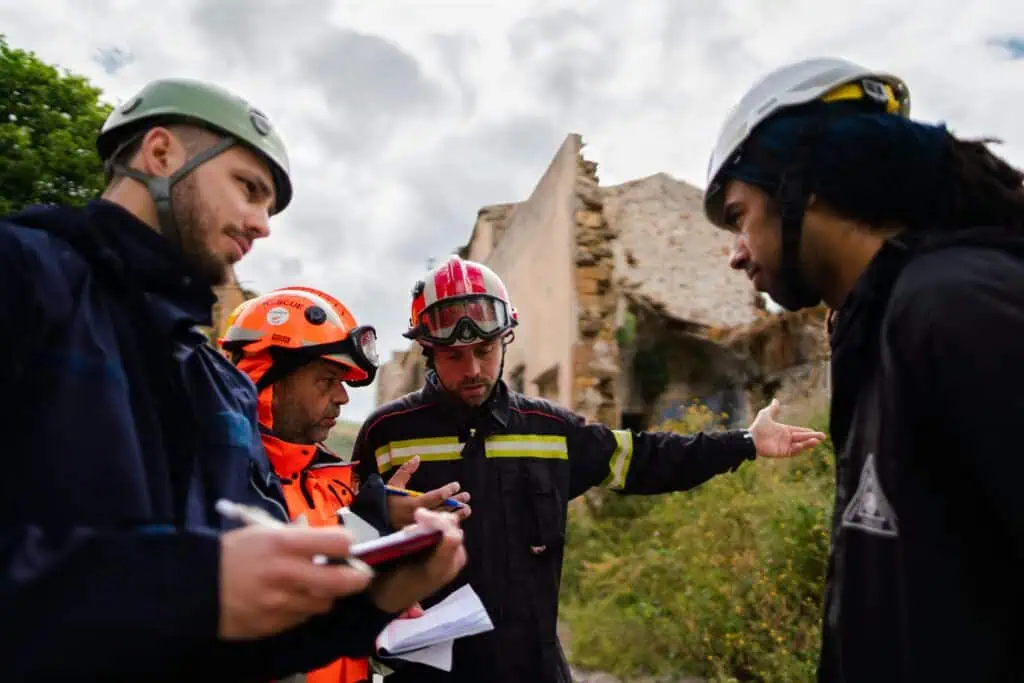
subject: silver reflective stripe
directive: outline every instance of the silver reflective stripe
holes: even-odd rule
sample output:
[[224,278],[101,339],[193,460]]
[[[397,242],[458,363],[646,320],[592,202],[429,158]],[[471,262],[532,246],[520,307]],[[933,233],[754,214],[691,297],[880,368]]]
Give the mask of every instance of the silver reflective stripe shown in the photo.
[[496,435],[488,437],[485,442],[485,452],[487,458],[523,458],[568,460],[568,454],[566,437],[559,435],[548,435],[517,434],[513,435]]
[[620,490],[625,487],[633,453],[633,434],[628,430],[611,430],[616,440],[616,448],[609,461],[610,473],[601,485],[614,490]]
[[460,460],[462,447],[456,436],[402,440],[388,443],[378,448],[375,453],[379,473],[383,474],[389,470],[398,467],[418,455],[423,462],[452,460]]

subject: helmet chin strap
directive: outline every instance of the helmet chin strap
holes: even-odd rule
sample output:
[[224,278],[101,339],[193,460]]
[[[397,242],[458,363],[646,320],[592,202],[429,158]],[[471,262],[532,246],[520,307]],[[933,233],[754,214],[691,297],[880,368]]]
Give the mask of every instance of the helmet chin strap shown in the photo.
[[773,297],[778,304],[791,311],[816,306],[821,302],[821,295],[806,281],[800,262],[802,231],[807,200],[811,194],[809,187],[809,172],[811,156],[815,145],[824,131],[825,125],[821,118],[809,122],[801,134],[793,165],[783,171],[777,193],[781,222],[781,263],[779,289]]
[[[145,185],[156,207],[159,228],[161,232],[179,251],[183,251],[182,237],[174,216],[172,193],[173,186],[202,164],[222,153],[237,143],[233,137],[222,137],[217,143],[188,159],[182,166],[169,176],[156,176],[148,174],[120,163],[111,166],[112,174],[129,177]],[[111,158],[116,158],[123,148],[133,141],[129,140],[114,152]]]
[[803,187],[803,178],[784,177],[780,186],[781,238],[781,258],[780,281],[778,290],[773,298],[782,306],[791,311],[816,306],[821,300],[821,296],[807,282],[800,265],[800,249],[805,205],[808,195]]

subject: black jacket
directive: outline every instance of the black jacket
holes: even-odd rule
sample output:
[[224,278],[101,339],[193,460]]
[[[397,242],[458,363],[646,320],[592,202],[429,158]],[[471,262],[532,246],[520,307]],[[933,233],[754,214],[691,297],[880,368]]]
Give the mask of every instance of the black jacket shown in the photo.
[[376,635],[388,619],[363,596],[340,601],[336,610],[282,635],[253,642],[225,642],[218,640],[220,531],[229,527],[213,510],[219,496],[262,507],[286,521],[283,495],[262,447],[256,425],[256,392],[252,382],[205,342],[195,325],[209,325],[213,294],[163,238],[116,205],[96,200],[83,209],[42,208],[0,221],[0,423],[3,476],[0,485],[0,679],[7,681],[261,681],[315,668],[343,655],[369,655]]
[[826,593],[823,652],[817,678],[824,683],[970,681],[978,683],[1024,679],[1019,621],[1024,605],[1024,498],[1019,491],[1024,475],[1020,428],[1024,425],[1024,240],[998,231],[980,231],[887,243],[874,259],[835,318],[832,334],[833,394],[831,429],[838,456],[832,547]]
[[568,501],[600,483],[622,493],[647,494],[690,489],[755,457],[755,449],[744,431],[686,436],[668,433],[632,433],[585,422],[582,417],[549,402],[513,393],[501,382],[484,407],[468,411],[438,387],[435,374],[429,373],[425,388],[379,408],[365,422],[355,444],[355,455],[361,477],[379,471],[386,480],[394,469],[418,453],[422,463],[408,484],[414,490],[427,491],[457,480],[471,495],[473,512],[464,527],[469,564],[451,585],[425,603],[428,607],[468,582],[479,595],[495,626],[494,632],[456,641],[451,674],[416,665],[405,666],[387,679],[392,683],[407,681],[569,682],[569,671],[556,634],[559,589]]

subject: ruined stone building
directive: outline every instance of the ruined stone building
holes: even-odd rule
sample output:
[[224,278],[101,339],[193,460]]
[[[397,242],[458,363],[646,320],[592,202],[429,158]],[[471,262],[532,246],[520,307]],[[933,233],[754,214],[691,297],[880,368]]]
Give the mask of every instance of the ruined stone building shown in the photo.
[[214,287],[214,292],[217,297],[212,309],[213,326],[203,330],[209,339],[214,342],[224,332],[228,318],[238,305],[255,296],[255,293],[242,287],[238,281],[233,269],[231,269],[229,279],[224,285]]
[[[606,424],[645,429],[675,417],[694,400],[725,416],[723,424],[744,424],[774,394],[787,406],[807,406],[806,414],[822,407],[827,379],[822,310],[780,314],[768,312],[743,273],[728,269],[731,236],[708,223],[701,212],[702,191],[663,173],[611,187],[599,186],[596,163],[583,158],[581,136],[568,135],[528,200],[482,208],[467,244],[459,251],[463,257],[485,262],[504,279],[521,318],[514,343],[508,347],[504,377],[514,389],[548,399]],[[377,400],[380,404],[422,386],[426,366],[418,345],[396,354],[378,372]]]

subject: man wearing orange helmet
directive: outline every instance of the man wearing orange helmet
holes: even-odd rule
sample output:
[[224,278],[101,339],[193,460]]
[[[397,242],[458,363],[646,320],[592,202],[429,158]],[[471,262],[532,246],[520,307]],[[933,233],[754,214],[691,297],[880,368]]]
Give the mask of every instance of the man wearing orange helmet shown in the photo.
[[[451,674],[415,665],[404,666],[389,679],[390,683],[473,680],[551,682],[571,679],[556,633],[559,587],[568,501],[598,484],[626,494],[649,494],[690,489],[757,456],[789,457],[821,442],[824,434],[774,422],[778,402],[760,412],[749,429],[691,435],[633,432],[585,422],[584,418],[552,403],[511,391],[501,379],[506,345],[510,343],[519,318],[501,279],[485,265],[451,257],[415,286],[408,337],[422,345],[430,367],[424,388],[379,408],[365,422],[356,442],[354,458],[361,476],[410,468],[409,487],[425,491],[454,480],[473,495],[473,513],[465,522],[468,563],[458,578],[429,601],[436,601],[469,582],[482,599],[496,630],[455,642]],[[396,500],[388,503],[393,525],[404,523]]]
[[[387,530],[385,495],[379,476],[370,476],[361,488],[353,477],[353,466],[330,451],[324,443],[349,398],[346,386],[361,387],[372,383],[377,370],[376,333],[373,327],[359,326],[350,311],[340,301],[319,290],[303,287],[290,287],[276,290],[243,303],[233,313],[220,343],[231,359],[255,383],[258,391],[258,415],[261,438],[275,474],[281,479],[289,519],[303,518],[310,526],[338,526],[340,510],[351,506],[357,515],[381,531]],[[342,658],[306,675],[306,683],[359,683],[370,679],[368,660]]]

